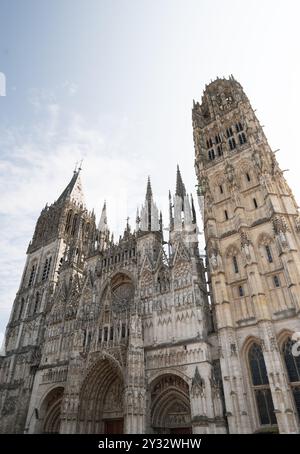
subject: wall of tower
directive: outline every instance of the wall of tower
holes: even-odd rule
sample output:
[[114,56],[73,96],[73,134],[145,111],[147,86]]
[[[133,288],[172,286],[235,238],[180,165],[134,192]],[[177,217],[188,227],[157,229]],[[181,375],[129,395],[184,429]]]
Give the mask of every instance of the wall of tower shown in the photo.
[[[239,83],[232,78],[214,81],[205,89],[201,105],[194,102],[193,115],[194,136],[196,157],[195,166],[199,184],[199,197],[204,200],[204,227],[214,301],[214,309],[220,346],[221,366],[225,393],[226,409],[230,432],[247,433],[263,430],[278,430],[282,433],[294,433],[299,431],[299,417],[297,411],[297,395],[293,395],[294,385],[289,382],[282,349],[284,333],[286,338],[299,330],[299,254],[298,211],[296,203],[251,106]],[[267,371],[267,379],[272,395],[275,417],[267,423],[262,419],[256,397],[258,391],[253,385],[249,365],[249,349],[254,342],[261,346]]]

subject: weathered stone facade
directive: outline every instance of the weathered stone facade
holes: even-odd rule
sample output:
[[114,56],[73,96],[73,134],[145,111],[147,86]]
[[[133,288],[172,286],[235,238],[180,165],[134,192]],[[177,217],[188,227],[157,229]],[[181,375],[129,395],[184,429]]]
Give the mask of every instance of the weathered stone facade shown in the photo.
[[216,346],[217,340],[212,328],[212,316],[208,300],[204,265],[198,251],[195,212],[192,200],[187,194],[178,168],[176,191],[172,204],[170,198],[170,237],[168,242],[164,242],[162,220],[153,198],[151,185],[149,180],[144,204],[138,216],[134,233],[128,224],[119,242],[114,242],[108,229],[105,205],[97,229],[95,223],[95,215],[85,210],[79,171],[75,172],[70,183],[56,202],[43,210],[37,223],[33,239],[29,246],[26,266],[6,333],[6,354],[1,360],[1,432],[119,433],[226,432]]
[[267,430],[288,433],[299,433],[300,356],[292,355],[294,333],[300,331],[299,308],[300,303],[299,218],[297,206],[247,98],[239,84],[231,78],[214,81],[205,89],[201,105],[194,102],[193,121],[200,208],[203,215],[207,254],[206,264],[199,255],[196,218],[193,200],[187,194],[178,168],[175,196],[170,195],[169,236],[165,242],[162,218],[155,203],[149,179],[144,204],[137,216],[135,231],[128,224],[118,241],[114,241],[108,229],[105,204],[97,228],[94,213],[86,211],[78,169],[57,201],[43,210],[38,220],[33,238],[28,248],[26,265],[6,332],[5,356],[0,357],[0,433],[250,433]]
[[297,204],[263,132],[262,128],[241,86],[234,78],[217,79],[206,87],[201,104],[193,102],[193,122],[196,159],[195,164],[199,187],[199,199],[203,214],[205,238],[207,247],[209,282],[212,293],[212,307],[218,334],[221,369],[229,433],[251,433],[264,430],[277,430],[281,433],[299,433],[300,401],[300,357],[292,354],[293,333],[300,331],[300,257],[299,216]]

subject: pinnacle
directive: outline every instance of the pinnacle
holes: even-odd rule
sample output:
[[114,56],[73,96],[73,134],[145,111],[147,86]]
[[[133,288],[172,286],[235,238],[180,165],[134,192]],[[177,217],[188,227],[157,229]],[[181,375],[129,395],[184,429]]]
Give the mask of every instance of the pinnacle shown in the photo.
[[177,165],[177,169],[176,186],[176,190],[175,194],[183,198],[186,194],[186,190],[184,185],[182,179],[179,167],[179,165]]
[[146,194],[146,198],[147,200],[151,200],[153,193],[152,195],[152,190],[151,185],[150,176],[148,176],[147,187]]

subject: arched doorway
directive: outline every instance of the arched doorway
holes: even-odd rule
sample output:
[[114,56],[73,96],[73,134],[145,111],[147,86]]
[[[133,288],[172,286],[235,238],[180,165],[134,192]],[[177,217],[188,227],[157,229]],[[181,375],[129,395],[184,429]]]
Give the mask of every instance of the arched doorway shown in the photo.
[[99,361],[92,369],[84,381],[80,395],[80,402],[78,428],[78,432],[82,433],[123,434],[123,399],[124,391],[123,378],[118,367],[110,360],[106,358]]
[[63,396],[64,388],[62,387],[58,387],[53,389],[48,393],[44,399],[40,408],[40,413],[39,417],[40,421],[40,428],[39,432],[46,433],[60,433],[61,411],[61,405]]
[[155,433],[167,434],[174,433],[192,433],[191,422],[191,414],[188,384],[181,378],[175,375],[167,374],[160,377],[153,383],[151,391],[151,422],[152,428]]

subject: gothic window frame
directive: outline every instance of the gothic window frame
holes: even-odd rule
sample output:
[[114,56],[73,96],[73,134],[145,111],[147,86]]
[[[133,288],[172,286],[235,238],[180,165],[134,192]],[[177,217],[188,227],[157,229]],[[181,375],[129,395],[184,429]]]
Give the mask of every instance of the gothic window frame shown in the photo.
[[44,263],[42,275],[42,279],[41,279],[43,282],[47,280],[48,280],[51,268],[52,260],[52,256],[50,255],[48,255]]
[[66,222],[65,227],[65,233],[70,233],[72,222],[71,223],[73,212],[72,210],[69,210],[67,214]]
[[226,135],[228,139],[234,136],[233,129],[232,131],[232,126],[228,126],[230,127],[226,128]]
[[28,287],[32,287],[34,285],[36,276],[37,267],[37,263],[35,260],[32,264],[30,273],[28,281]]
[[269,244],[266,244],[265,247],[265,251],[267,256],[267,260],[269,263],[273,263],[273,256],[271,248]]
[[243,298],[245,295],[244,289],[242,285],[239,285],[238,288],[238,293],[240,298]]
[[77,213],[75,213],[72,220],[71,235],[74,236],[76,232],[77,226],[78,221],[79,217]]
[[38,311],[40,304],[41,300],[40,295],[41,297],[40,292],[36,292],[34,301],[33,310],[32,314],[35,315]]
[[247,139],[245,134],[246,133],[242,132],[238,134],[238,137],[240,146],[245,145],[243,144],[247,143]]
[[[257,420],[259,427],[277,427],[278,423],[274,409],[273,399],[263,351],[260,343],[258,339],[255,339],[250,342],[246,351],[246,359],[249,382],[251,389],[257,417]],[[253,352],[255,346],[256,352],[260,351],[260,359],[264,362],[258,362],[256,356],[256,370],[252,368],[250,356]]]
[[235,124],[236,132],[239,133],[244,130],[244,128],[241,122],[240,121]]
[[239,268],[238,264],[237,257],[238,256],[234,255],[232,257],[233,270],[235,274],[239,274]]
[[273,288],[280,288],[281,286],[280,277],[276,274],[277,275],[273,275],[273,283],[275,287]]
[[[295,368],[293,373],[296,373],[294,377],[296,379],[295,381],[291,375],[291,363],[289,366],[286,360],[286,353],[287,351],[291,352],[292,345],[294,345],[296,341],[292,341],[291,337],[293,333],[288,333],[290,334],[284,336],[281,342],[279,342],[280,350],[282,357],[282,359],[286,372],[287,381],[290,389],[295,410],[297,416],[300,423],[300,356],[294,356],[292,353],[290,356],[293,364]],[[297,392],[297,398],[294,396]],[[286,344],[290,344],[289,348]]]
[[232,151],[236,149],[236,141],[234,137],[230,137],[228,140],[230,151]]

